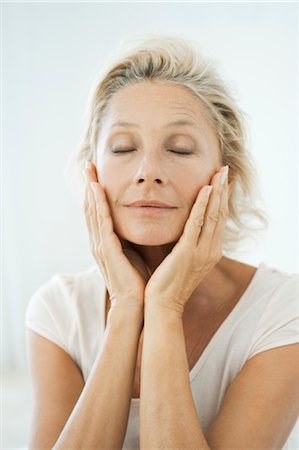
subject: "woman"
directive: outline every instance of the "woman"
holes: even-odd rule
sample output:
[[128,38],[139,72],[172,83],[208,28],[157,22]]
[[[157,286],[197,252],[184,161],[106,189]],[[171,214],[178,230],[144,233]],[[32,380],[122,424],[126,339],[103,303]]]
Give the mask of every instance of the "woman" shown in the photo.
[[147,40],[114,63],[97,85],[92,99],[88,127],[77,158],[78,166],[89,159],[85,170],[84,211],[95,267],[75,275],[57,274],[33,296],[27,311],[28,347],[33,382],[36,389],[30,448],[166,449],[285,449],[294,444],[299,407],[299,342],[297,297],[299,275],[285,273],[262,264],[257,268],[222,255],[251,231],[244,213],[265,221],[263,213],[254,209],[252,187],[254,169],[245,147],[242,116],[214,68],[189,42],[169,37],[158,37]]

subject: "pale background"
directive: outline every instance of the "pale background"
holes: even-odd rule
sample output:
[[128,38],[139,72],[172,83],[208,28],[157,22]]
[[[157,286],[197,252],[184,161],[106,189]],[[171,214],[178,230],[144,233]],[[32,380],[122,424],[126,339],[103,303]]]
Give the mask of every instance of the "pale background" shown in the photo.
[[270,228],[248,254],[235,254],[236,259],[256,265],[262,261],[287,272],[299,272],[298,245],[298,126],[298,3],[111,3],[83,2],[21,3],[3,2],[2,7],[2,131],[3,193],[2,225],[3,229],[3,284],[1,310],[2,431],[1,448],[18,448],[27,444],[32,404],[25,349],[24,313],[32,293],[54,274],[62,272],[75,273],[95,264],[89,249],[89,241],[82,211],[66,187],[63,174],[69,155],[79,143],[83,129],[83,118],[90,86],[106,58],[110,58],[122,39],[129,34],[140,32],[170,33],[198,41],[206,54],[218,60],[221,72],[234,87],[240,107],[249,115],[251,130],[251,148],[260,178],[262,193],[270,220]]

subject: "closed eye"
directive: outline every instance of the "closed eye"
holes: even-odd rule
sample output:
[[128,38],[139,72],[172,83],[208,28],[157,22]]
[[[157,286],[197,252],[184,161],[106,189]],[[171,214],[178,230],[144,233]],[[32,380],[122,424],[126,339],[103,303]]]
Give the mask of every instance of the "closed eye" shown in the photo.
[[112,149],[112,153],[126,153],[136,150],[134,149],[128,149],[114,148],[116,149]]
[[[112,153],[126,153],[131,152],[137,150],[135,149],[129,149],[117,148],[112,150]],[[169,151],[177,154],[184,155],[188,155],[193,154],[193,152],[188,150],[184,150],[178,151],[169,149]]]
[[188,150],[183,150],[179,151],[173,150],[168,150],[174,153],[175,153],[183,155],[188,155],[193,154],[193,152]]

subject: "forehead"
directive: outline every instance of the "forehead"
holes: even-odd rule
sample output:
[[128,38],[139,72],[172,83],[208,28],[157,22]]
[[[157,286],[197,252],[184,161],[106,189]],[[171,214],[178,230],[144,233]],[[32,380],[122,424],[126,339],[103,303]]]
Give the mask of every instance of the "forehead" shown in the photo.
[[[207,128],[210,124],[210,121],[200,99],[195,97],[193,93],[183,86],[149,81],[144,81],[121,89],[113,95],[107,107],[102,123],[103,131],[111,131],[121,124],[129,123],[135,124],[135,128],[140,127],[144,129],[149,129],[153,131],[159,131],[167,126],[172,122],[174,126],[183,125],[199,129]],[[127,130],[134,130],[134,126],[126,126]]]

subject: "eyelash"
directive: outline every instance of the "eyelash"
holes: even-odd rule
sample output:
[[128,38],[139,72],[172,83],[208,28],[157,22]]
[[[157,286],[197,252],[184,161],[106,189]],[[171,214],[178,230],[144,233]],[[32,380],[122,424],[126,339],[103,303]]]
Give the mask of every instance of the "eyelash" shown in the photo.
[[[135,151],[135,149],[121,149],[115,148],[117,149],[112,150],[112,153],[127,153],[133,151]],[[173,150],[168,150],[170,151],[177,154],[184,155],[190,155],[194,153],[191,151],[181,151],[181,152]]]

